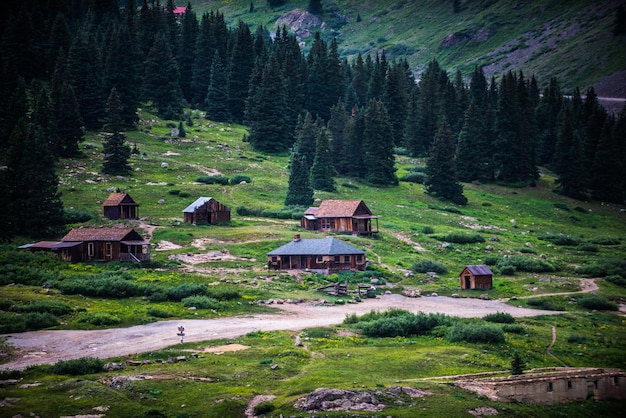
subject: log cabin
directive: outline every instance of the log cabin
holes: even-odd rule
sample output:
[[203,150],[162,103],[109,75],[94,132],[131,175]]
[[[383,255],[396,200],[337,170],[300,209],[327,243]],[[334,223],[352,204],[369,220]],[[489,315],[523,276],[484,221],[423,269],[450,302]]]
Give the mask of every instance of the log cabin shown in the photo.
[[200,224],[204,223],[211,224],[215,224],[225,222],[229,222],[231,219],[230,209],[213,198],[211,197],[200,197],[186,208],[183,211],[184,217],[184,221],[195,224]]
[[361,271],[365,269],[366,265],[365,251],[357,248],[336,238],[322,238],[302,239],[298,233],[291,242],[267,253],[268,259],[268,270],[308,270],[325,274],[329,274],[341,271]]
[[138,204],[126,193],[111,193],[107,199],[103,203],[103,213],[105,217],[112,220],[125,219],[138,219]]
[[487,265],[467,265],[459,275],[461,289],[491,289],[493,286],[493,274]]
[[319,207],[312,207],[307,210],[301,220],[301,227],[308,230],[316,230],[326,232],[344,232],[359,235],[370,235],[378,232],[378,217],[372,214],[371,210],[367,206],[362,200],[326,200],[321,203]]

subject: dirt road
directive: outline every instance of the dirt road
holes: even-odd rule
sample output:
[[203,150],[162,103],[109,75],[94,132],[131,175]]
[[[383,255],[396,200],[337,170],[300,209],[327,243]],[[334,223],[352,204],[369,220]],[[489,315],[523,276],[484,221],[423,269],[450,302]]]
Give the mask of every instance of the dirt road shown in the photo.
[[184,342],[235,338],[253,331],[300,330],[305,328],[338,324],[342,322],[347,314],[361,314],[374,310],[383,311],[393,307],[413,312],[440,313],[462,317],[481,317],[489,313],[506,312],[516,317],[532,316],[559,313],[554,311],[531,310],[507,305],[501,301],[442,297],[431,297],[409,298],[399,295],[387,294],[355,304],[323,306],[308,303],[272,305],[279,309],[277,313],[202,320],[163,321],[126,328],[88,331],[70,330],[50,330],[8,334],[0,337],[7,337],[7,341],[19,350],[15,359],[8,363],[0,364],[0,369],[23,369],[34,364],[53,364],[58,361],[86,357],[111,358],[156,350],[179,343],[178,327],[182,325],[185,329]]

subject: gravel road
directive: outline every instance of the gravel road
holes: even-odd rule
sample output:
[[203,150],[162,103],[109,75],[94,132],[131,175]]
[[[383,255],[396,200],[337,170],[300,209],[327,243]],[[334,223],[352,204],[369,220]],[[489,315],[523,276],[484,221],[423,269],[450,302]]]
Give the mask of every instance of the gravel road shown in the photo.
[[481,317],[489,313],[506,312],[516,317],[556,314],[560,312],[525,309],[507,305],[501,301],[443,297],[429,297],[409,298],[399,295],[387,294],[355,304],[321,306],[306,302],[295,304],[275,304],[277,313],[212,319],[164,321],[125,328],[86,331],[82,330],[48,330],[1,335],[16,348],[17,354],[11,362],[0,364],[0,369],[21,369],[38,364],[53,364],[58,361],[85,357],[112,358],[156,350],[180,343],[177,333],[179,325],[185,328],[184,342],[192,342],[235,338],[253,331],[296,330],[320,326],[327,326],[341,323],[348,314],[363,314],[373,310],[383,311],[393,307],[413,312],[438,313],[462,317]]

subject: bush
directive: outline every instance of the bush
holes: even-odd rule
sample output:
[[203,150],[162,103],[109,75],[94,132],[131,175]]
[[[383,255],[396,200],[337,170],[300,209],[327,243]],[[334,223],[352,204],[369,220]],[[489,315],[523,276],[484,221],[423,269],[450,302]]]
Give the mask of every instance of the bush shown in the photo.
[[599,250],[598,246],[594,244],[590,243],[580,243],[576,248],[576,250],[586,252],[597,253]]
[[577,300],[577,304],[582,307],[587,309],[594,310],[604,310],[617,311],[618,307],[616,303],[607,299],[607,298],[597,295],[585,295]]
[[220,301],[226,301],[240,299],[241,295],[238,289],[234,288],[226,287],[213,287],[207,290],[206,295],[212,298],[216,299]]
[[141,283],[141,284],[134,282],[133,278],[128,272],[108,272],[85,278],[80,278],[68,279],[61,281],[55,283],[55,287],[60,290],[63,294],[79,294],[86,296],[119,299],[137,296],[149,296],[157,290],[156,286],[151,284]]
[[228,177],[221,175],[212,175],[208,176],[201,176],[196,179],[196,182],[207,184],[213,184],[228,185],[229,181]]
[[548,234],[538,239],[548,241],[555,245],[562,246],[570,246],[577,245],[579,242],[571,236],[562,234]]
[[402,176],[399,180],[401,181],[420,184],[423,184],[426,177],[425,173],[411,172]]
[[484,315],[482,319],[488,322],[508,324],[511,324],[515,322],[515,319],[511,314],[503,312],[496,312],[496,313]]
[[443,325],[448,325],[452,322],[452,318],[442,314],[426,314],[422,312],[415,314],[405,311],[400,310],[389,315],[383,315],[376,319],[366,322],[359,321],[356,325],[365,336],[378,338],[385,337],[394,337],[401,336],[406,337],[425,334],[437,327]]
[[496,263],[496,266],[502,271],[503,266],[514,266],[516,271],[532,272],[536,273],[543,272],[551,272],[558,271],[559,267],[545,260],[526,256],[514,256],[510,257],[500,257]]
[[93,325],[99,326],[104,325],[113,325],[117,324],[121,322],[120,318],[116,316],[109,313],[103,312],[84,312],[77,317],[77,322],[82,323],[87,323]]
[[45,312],[50,313],[56,316],[60,316],[65,315],[71,313],[74,309],[69,305],[63,302],[54,300],[38,300],[30,303],[26,303],[15,305],[12,309],[18,312],[36,312],[43,313]]
[[103,372],[104,361],[98,358],[86,357],[81,358],[72,360],[60,361],[56,363],[52,366],[52,372],[55,374],[76,376]]
[[66,208],[68,209],[64,209],[64,214],[63,216],[65,224],[72,224],[86,222],[92,219],[93,215],[89,211],[82,209],[70,208]]
[[267,402],[262,402],[254,406],[253,410],[255,416],[266,414],[274,410],[275,408],[274,404],[272,402],[266,401]]
[[217,299],[205,296],[198,295],[194,296],[190,296],[185,298],[181,300],[182,305],[186,307],[195,307],[199,309],[207,309],[218,310],[220,307],[219,302]]
[[443,265],[437,262],[430,260],[421,260],[413,264],[412,269],[414,272],[419,273],[435,272],[439,274],[444,274],[448,272],[447,268]]
[[239,174],[235,174],[230,180],[230,184],[232,185],[236,185],[241,183],[242,182],[251,183],[252,180],[250,176]]
[[456,233],[447,233],[449,234],[439,236],[435,236],[436,240],[442,241],[460,244],[476,243],[480,243],[485,242],[485,238],[480,235],[481,234],[476,233],[472,234]]
[[434,228],[430,226],[424,226],[422,229],[422,233],[429,235],[434,233]]
[[590,242],[594,244],[601,245],[619,245],[622,241],[618,238],[602,237],[591,240]]
[[524,327],[522,325],[518,324],[505,324],[502,326],[502,330],[507,333],[520,334],[524,334],[526,331]]
[[581,344],[585,344],[587,341],[587,337],[583,335],[574,334],[570,334],[567,340],[568,343]]
[[171,301],[178,302],[185,298],[192,296],[203,296],[207,295],[207,287],[205,284],[193,283],[183,283],[168,290],[167,293],[167,299]]
[[626,261],[622,260],[617,260],[607,259],[605,260],[599,260],[593,264],[585,264],[576,268],[575,272],[586,277],[605,277],[611,275],[619,275],[626,278]]
[[0,311],[7,311],[12,309],[12,308],[15,304],[15,302],[9,299],[5,298],[0,298]]
[[515,266],[511,265],[502,265],[498,267],[498,269],[501,275],[510,276],[511,276],[515,275],[516,271],[516,270]]
[[528,300],[527,304],[532,307],[543,310],[562,311],[565,309],[563,308],[558,306],[551,302],[550,300],[542,298],[534,298]]
[[626,287],[626,278],[623,277],[619,275],[609,275],[611,276],[606,276],[605,279],[606,281],[614,284],[621,287]]
[[59,324],[58,318],[52,314],[47,312],[32,312],[24,315],[24,320],[25,326],[27,330],[37,330],[46,328],[53,327]]
[[149,308],[146,313],[150,316],[158,318],[168,318],[173,316],[171,313],[163,309],[159,308]]
[[471,343],[503,343],[505,340],[503,329],[494,325],[458,322],[452,326],[446,335],[446,338],[451,342],[456,342],[465,341]]

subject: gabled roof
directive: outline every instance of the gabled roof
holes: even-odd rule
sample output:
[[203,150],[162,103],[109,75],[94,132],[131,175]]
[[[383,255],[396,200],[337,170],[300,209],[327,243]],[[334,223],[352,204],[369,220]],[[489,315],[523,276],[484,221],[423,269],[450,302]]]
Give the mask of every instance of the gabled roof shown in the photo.
[[362,200],[323,200],[314,216],[318,218],[329,217],[352,217],[359,211],[361,215],[368,214],[366,215],[371,215],[372,213]]
[[107,199],[103,202],[102,206],[117,206],[123,203],[130,204],[134,204],[138,206],[130,196],[126,193],[111,193]]
[[364,255],[365,251],[359,249],[336,238],[314,238],[310,239],[306,239],[294,240],[266,254],[271,256],[294,255]]
[[469,265],[465,267],[469,272],[475,275],[493,275],[492,271],[490,270],[488,266],[483,264],[484,265]]
[[133,228],[75,228],[62,238],[63,242],[72,241],[144,241],[140,234],[136,232]]
[[200,197],[186,208],[183,211],[183,213],[191,213],[195,212],[196,209],[202,206],[207,202],[213,199],[212,197]]

